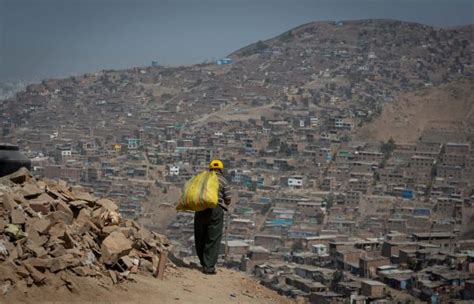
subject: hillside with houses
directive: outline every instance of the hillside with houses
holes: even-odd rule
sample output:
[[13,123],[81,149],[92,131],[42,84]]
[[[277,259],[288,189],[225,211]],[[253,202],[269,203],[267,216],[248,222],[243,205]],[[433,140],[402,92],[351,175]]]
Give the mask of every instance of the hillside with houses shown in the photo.
[[135,220],[151,230],[166,234],[173,244],[176,256],[189,265],[196,263],[193,249],[193,213],[175,213],[174,208],[182,186],[189,178],[207,167],[212,158],[222,159],[234,193],[232,209],[227,218],[228,256],[219,263],[254,275],[264,285],[283,295],[315,303],[338,303],[351,296],[357,304],[371,301],[472,300],[474,296],[474,245],[472,221],[474,214],[474,155],[472,118],[474,27],[439,28],[394,20],[360,20],[309,23],[288,31],[274,38],[249,45],[214,63],[177,67],[153,66],[123,70],[109,70],[62,79],[49,79],[29,86],[14,97],[0,103],[0,142],[16,143],[32,160],[32,175],[77,184],[97,196],[106,196],[116,201],[122,217]]

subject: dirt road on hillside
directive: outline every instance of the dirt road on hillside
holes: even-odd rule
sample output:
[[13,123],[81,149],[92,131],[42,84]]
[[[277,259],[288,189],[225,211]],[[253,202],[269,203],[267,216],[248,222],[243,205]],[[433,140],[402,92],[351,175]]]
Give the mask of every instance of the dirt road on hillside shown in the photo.
[[94,285],[92,278],[81,278],[77,283],[78,293],[72,293],[64,287],[57,289],[48,286],[27,288],[22,287],[11,292],[5,297],[0,296],[0,303],[126,303],[237,303],[274,304],[283,303],[293,303],[291,300],[280,296],[276,293],[262,286],[252,279],[240,272],[226,269],[219,269],[217,275],[204,275],[200,271],[186,268],[174,268],[168,267],[163,281],[150,277],[139,275],[134,276],[135,282],[127,282],[122,284],[104,287]]

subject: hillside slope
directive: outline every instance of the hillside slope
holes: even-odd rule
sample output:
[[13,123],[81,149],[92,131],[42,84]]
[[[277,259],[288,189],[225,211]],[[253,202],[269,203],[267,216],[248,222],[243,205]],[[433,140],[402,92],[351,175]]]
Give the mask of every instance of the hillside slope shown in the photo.
[[[168,267],[163,281],[149,276],[137,275],[133,276],[134,282],[128,282],[106,288],[99,286],[90,278],[78,278],[78,292],[72,293],[65,288],[59,289],[40,287],[17,289],[3,298],[0,295],[0,303],[83,303],[216,303],[266,303],[270,304],[287,303],[294,303],[290,299],[280,296],[276,293],[260,285],[252,279],[239,272],[226,269],[219,269],[217,275],[204,275],[200,271],[184,268],[174,268]],[[23,291],[27,291],[26,295]]]
[[425,89],[399,95],[394,102],[386,105],[383,110],[380,116],[372,122],[361,127],[355,133],[355,138],[362,140],[371,140],[386,141],[391,137],[397,142],[415,142],[420,136],[423,130],[432,129],[446,129],[455,130],[462,132],[473,126],[474,118],[474,83],[471,81],[460,81]]
[[59,130],[66,131],[85,128],[89,131],[81,134],[106,134],[113,138],[122,133],[128,136],[129,131],[144,128],[153,136],[158,128],[174,125],[186,126],[194,121],[198,124],[221,119],[240,119],[244,113],[233,113],[232,109],[242,109],[252,115],[252,109],[272,105],[278,106],[274,113],[287,116],[294,107],[317,112],[320,106],[335,106],[343,112],[360,112],[365,117],[393,99],[398,93],[420,89],[431,84],[435,86],[464,78],[472,78],[472,55],[474,47],[472,41],[473,25],[447,29],[436,28],[420,24],[391,20],[357,20],[341,22],[314,22],[293,29],[275,38],[249,45],[231,54],[233,64],[226,65],[204,64],[182,67],[160,67],[136,68],[118,71],[106,71],[64,79],[46,80],[39,84],[31,85],[23,92],[0,105],[1,121],[8,126],[15,124],[15,136],[25,138],[31,135],[28,128],[38,130],[48,136]]
[[[197,270],[177,267],[172,261],[177,259],[162,259],[168,253],[173,256],[173,247],[165,236],[151,231],[132,220],[121,217],[117,212],[118,208],[114,201],[96,197],[79,186],[69,185],[64,181],[56,181],[34,177],[24,167],[13,173],[0,178],[0,303],[78,302],[177,303],[206,303],[210,302],[225,303],[241,302],[250,303],[287,303],[289,302],[241,273],[224,269],[219,270],[218,275],[208,276]],[[163,275],[163,280],[155,278],[153,274]]]

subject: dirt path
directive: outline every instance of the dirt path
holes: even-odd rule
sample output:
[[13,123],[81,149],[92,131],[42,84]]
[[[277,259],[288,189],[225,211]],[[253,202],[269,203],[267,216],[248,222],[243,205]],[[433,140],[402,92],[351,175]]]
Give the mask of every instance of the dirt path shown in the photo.
[[106,288],[99,286],[90,278],[81,280],[77,285],[79,293],[71,293],[64,286],[57,290],[50,287],[37,287],[27,288],[27,295],[17,289],[10,293],[5,297],[0,296],[0,303],[125,303],[256,303],[276,303],[294,303],[290,300],[280,296],[274,292],[262,286],[252,279],[240,272],[226,269],[219,269],[217,275],[205,275],[197,270],[182,268],[174,268],[168,267],[163,281],[139,275],[134,276],[136,282],[129,282]]

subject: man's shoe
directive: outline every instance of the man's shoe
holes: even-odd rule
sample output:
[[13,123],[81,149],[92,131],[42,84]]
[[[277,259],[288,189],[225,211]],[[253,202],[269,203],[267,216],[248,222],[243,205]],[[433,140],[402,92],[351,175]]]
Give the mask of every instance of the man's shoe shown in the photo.
[[203,267],[203,273],[206,274],[216,274],[217,272],[215,268],[216,267]]

